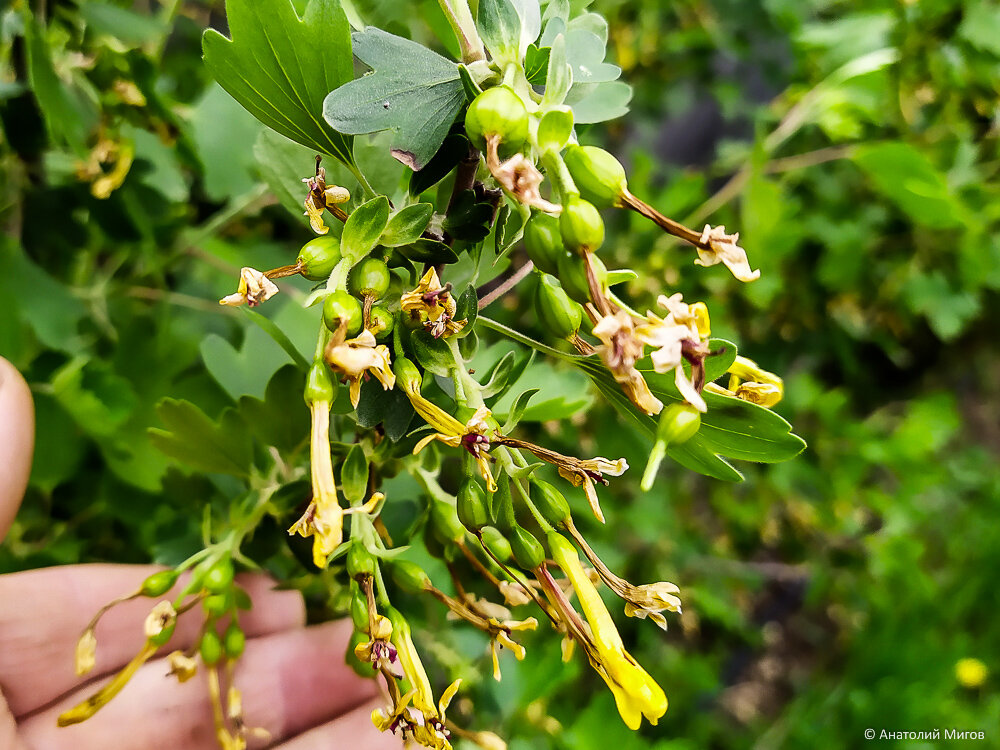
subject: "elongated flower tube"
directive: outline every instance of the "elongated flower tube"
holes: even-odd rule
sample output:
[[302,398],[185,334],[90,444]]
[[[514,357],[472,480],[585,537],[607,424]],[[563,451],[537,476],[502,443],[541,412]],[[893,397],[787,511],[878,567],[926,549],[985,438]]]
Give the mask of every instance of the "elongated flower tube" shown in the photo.
[[310,461],[313,499],[303,515],[288,531],[289,535],[297,533],[304,537],[314,536],[313,553],[314,564],[320,568],[325,568],[330,555],[343,541],[344,510],[339,504],[333,472],[329,435],[330,413],[333,397],[333,387],[328,370],[322,362],[316,362],[310,369],[307,382],[306,397],[311,413]]
[[607,681],[613,692],[619,712],[626,724],[634,730],[639,728],[644,715],[654,726],[667,710],[667,698],[659,686],[625,649],[616,627],[596,588],[587,575],[572,544],[559,534],[552,532],[547,537],[555,561],[570,579],[592,631],[597,657],[607,676]]

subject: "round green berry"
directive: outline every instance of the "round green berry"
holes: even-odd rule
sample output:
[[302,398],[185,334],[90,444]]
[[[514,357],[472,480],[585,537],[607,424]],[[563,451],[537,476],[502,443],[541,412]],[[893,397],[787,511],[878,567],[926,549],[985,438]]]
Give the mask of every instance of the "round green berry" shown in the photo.
[[354,336],[361,332],[363,324],[363,311],[360,301],[344,291],[335,291],[327,296],[323,305],[323,315],[324,323],[330,331],[337,332],[342,322],[346,323],[347,328],[346,332],[347,336]]
[[315,281],[325,280],[330,274],[342,257],[339,238],[329,235],[313,238],[300,249],[297,259],[297,264],[302,269],[301,273],[305,278]]
[[487,138],[498,135],[508,152],[519,150],[529,136],[529,118],[524,102],[512,89],[506,86],[499,86],[485,90],[471,103],[466,114],[465,125],[467,134],[474,145],[481,150],[485,150]]
[[605,235],[604,223],[596,207],[588,201],[577,196],[569,195],[564,205],[559,220],[560,232],[564,244],[570,251],[595,252],[603,243]]
[[391,278],[389,269],[385,262],[377,258],[369,257],[362,260],[353,267],[348,278],[348,289],[351,294],[360,297],[370,297],[374,300],[381,299],[388,290]]

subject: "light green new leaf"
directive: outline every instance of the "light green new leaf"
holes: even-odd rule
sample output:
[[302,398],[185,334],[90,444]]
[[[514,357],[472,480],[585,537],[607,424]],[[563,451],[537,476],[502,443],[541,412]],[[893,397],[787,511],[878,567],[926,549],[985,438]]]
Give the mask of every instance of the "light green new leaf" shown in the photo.
[[356,262],[369,253],[379,240],[388,223],[390,210],[388,200],[385,196],[379,196],[356,208],[349,216],[345,224],[341,240],[341,251],[344,258],[350,260],[352,264]]
[[433,205],[429,203],[418,203],[401,209],[391,217],[378,243],[388,247],[397,247],[415,242],[421,235],[426,228],[433,214]]
[[149,433],[150,441],[162,452],[196,470],[209,473],[224,473],[239,476],[249,475],[252,461],[252,449],[249,432],[233,409],[224,412],[218,425],[196,406],[188,401],[166,398],[157,405],[157,412],[167,429],[150,428]]
[[226,9],[232,41],[211,29],[205,32],[203,39],[204,60],[209,70],[224,89],[267,126],[309,148],[329,154],[348,164],[353,164],[350,139],[327,124],[322,117],[323,101],[327,93],[353,78],[350,29],[346,16],[337,0],[311,0],[303,17],[299,18],[289,0],[227,0]]
[[354,55],[375,72],[340,86],[326,97],[322,110],[327,123],[340,132],[355,135],[390,130],[394,132],[391,148],[393,157],[415,170],[421,169],[436,154],[465,100],[465,94],[457,65],[418,43],[370,27],[353,35]]

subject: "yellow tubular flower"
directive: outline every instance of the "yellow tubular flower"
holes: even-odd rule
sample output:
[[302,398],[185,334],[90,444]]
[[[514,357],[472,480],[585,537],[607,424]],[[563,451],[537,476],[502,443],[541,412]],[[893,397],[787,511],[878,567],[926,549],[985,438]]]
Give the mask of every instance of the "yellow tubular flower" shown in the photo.
[[462,330],[468,321],[454,321],[457,304],[451,293],[451,283],[443,286],[433,266],[424,275],[415,289],[401,295],[401,310],[420,320],[434,338],[446,337]]
[[594,643],[606,681],[612,690],[620,714],[627,725],[634,730],[638,728],[644,715],[654,726],[667,710],[667,698],[659,686],[625,649],[615,625],[596,588],[586,573],[572,544],[555,532],[548,534],[549,545],[556,562],[569,578],[593,633]]
[[432,689],[418,653],[412,641],[409,626],[398,614],[393,611],[389,614],[393,624],[391,639],[396,648],[400,664],[408,681],[415,691],[413,700],[414,706],[426,716],[435,715],[435,709]]
[[145,662],[157,651],[158,646],[148,641],[142,650],[106,685],[93,695],[73,708],[61,714],[57,720],[58,726],[63,727],[79,723],[88,719],[117,695]]
[[329,555],[343,542],[343,526],[344,510],[339,504],[333,472],[329,434],[329,419],[331,403],[327,401],[315,401],[310,404],[312,422],[310,456],[313,499],[303,516],[289,529],[288,534],[298,533],[304,537],[314,535],[313,555],[314,563],[318,568],[326,568]]

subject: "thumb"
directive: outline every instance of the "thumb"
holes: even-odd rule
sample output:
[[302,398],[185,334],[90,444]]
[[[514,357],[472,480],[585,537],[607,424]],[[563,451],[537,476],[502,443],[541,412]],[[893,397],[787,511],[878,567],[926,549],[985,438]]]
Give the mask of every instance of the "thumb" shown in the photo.
[[29,389],[21,375],[7,360],[0,357],[0,541],[5,536],[19,507],[28,481],[34,444],[34,409]]

